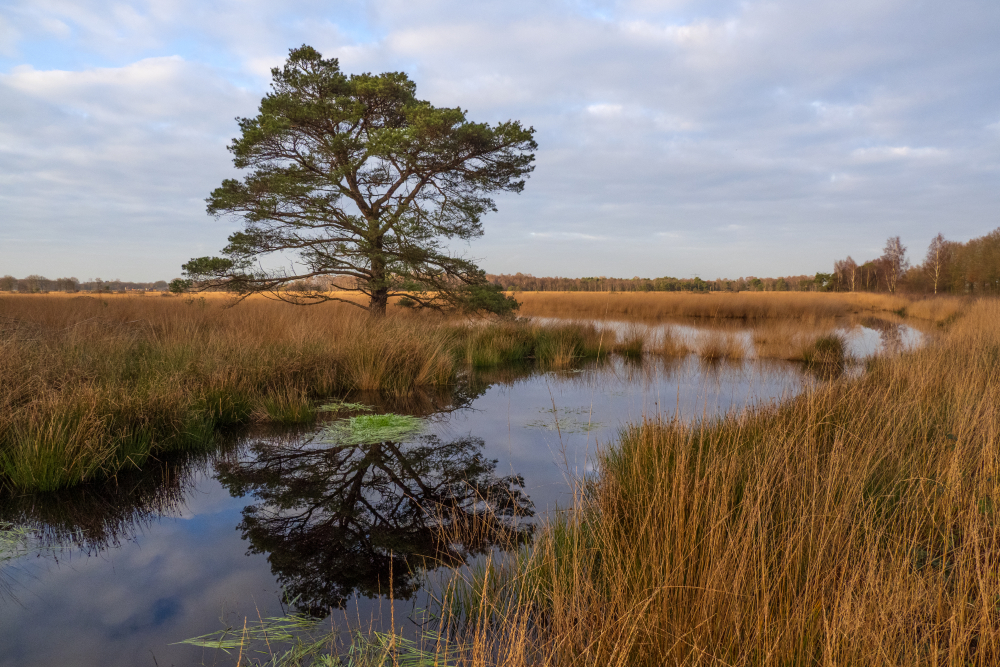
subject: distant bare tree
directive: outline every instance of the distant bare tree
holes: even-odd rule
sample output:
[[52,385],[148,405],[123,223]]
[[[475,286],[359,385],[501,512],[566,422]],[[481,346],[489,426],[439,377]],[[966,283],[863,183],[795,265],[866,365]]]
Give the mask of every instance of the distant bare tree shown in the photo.
[[948,243],[940,232],[938,235],[933,238],[930,244],[925,264],[929,272],[933,277],[934,294],[937,294],[939,282],[943,268],[948,258],[949,250]]
[[884,279],[890,293],[895,293],[900,278],[909,267],[909,263],[906,257],[906,247],[902,245],[899,235],[888,239],[881,259]]
[[850,291],[852,292],[856,291],[856,284],[858,277],[859,267],[850,255],[844,261],[844,269],[847,280],[846,282],[850,285]]
[[845,286],[848,287],[849,291],[854,292],[858,271],[858,265],[849,255],[846,259],[835,261],[834,266],[834,274],[836,277],[837,291],[843,290]]
[[49,281],[41,275],[33,274],[20,281],[19,290],[32,293],[36,293],[42,291],[45,283]]

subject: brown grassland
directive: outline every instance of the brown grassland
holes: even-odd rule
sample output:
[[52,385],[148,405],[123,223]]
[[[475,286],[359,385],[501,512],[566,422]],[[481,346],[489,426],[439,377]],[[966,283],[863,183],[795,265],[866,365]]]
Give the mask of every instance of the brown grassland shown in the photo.
[[948,297],[913,299],[899,295],[862,293],[743,292],[737,293],[715,292],[704,293],[652,292],[518,292],[514,295],[522,304],[519,313],[524,316],[651,321],[660,321],[672,318],[709,318],[714,319],[814,321],[860,314],[894,312],[927,320],[945,321],[959,313],[966,301],[958,297]]
[[[600,456],[600,477],[581,486],[574,508],[552,518],[532,545],[458,576],[444,594],[437,664],[500,665],[1000,665],[1000,302],[814,295],[695,296],[655,301],[616,295],[577,311],[546,293],[545,300],[524,296],[524,313],[577,318],[604,315],[641,320],[685,315],[755,320],[755,326],[868,312],[890,311],[941,323],[941,334],[924,348],[869,360],[863,374],[814,385],[792,400],[693,423],[672,421],[655,414],[624,429]],[[141,462],[165,448],[201,442],[219,425],[251,420],[304,420],[320,397],[361,389],[405,393],[418,385],[451,383],[460,369],[528,358],[557,365],[600,353],[609,344],[594,327],[503,322],[485,325],[402,311],[378,322],[344,307],[300,308],[259,299],[228,310],[215,300],[152,297],[76,299],[56,296],[0,297],[0,476],[13,488],[57,488]],[[622,355],[684,347],[678,340],[643,341],[634,328],[612,343]],[[713,355],[735,356],[723,332]],[[400,654],[390,636],[384,653],[394,665]],[[797,328],[770,338],[795,338]],[[753,346],[768,344],[758,331]],[[569,293],[565,302],[587,305]]]

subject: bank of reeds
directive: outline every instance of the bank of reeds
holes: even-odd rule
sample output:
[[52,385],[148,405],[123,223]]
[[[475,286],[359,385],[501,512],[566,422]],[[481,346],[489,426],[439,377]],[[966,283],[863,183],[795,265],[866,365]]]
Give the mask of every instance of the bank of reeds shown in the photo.
[[432,314],[401,311],[379,321],[345,304],[303,308],[256,298],[229,309],[222,298],[16,296],[0,297],[0,487],[48,490],[142,466],[151,455],[208,444],[216,428],[251,422],[300,423],[314,419],[316,399],[358,391],[404,396],[418,388],[449,385],[463,366],[485,367],[535,361],[545,367],[563,367],[608,353],[615,342],[591,324],[556,324],[544,326],[524,321],[483,323],[449,319]]
[[817,385],[793,400],[697,423],[683,423],[655,415],[623,429],[617,442],[601,455],[599,479],[583,488],[574,510],[554,517],[534,546],[508,560],[482,566],[448,592],[445,607],[477,648],[470,651],[470,664],[543,665],[992,665],[1000,663],[1000,348],[1000,303],[980,302],[933,345],[901,355],[871,359],[863,376]]
[[898,295],[859,293],[748,292],[736,293],[708,293],[702,294],[667,292],[638,293],[518,292],[515,296],[522,304],[519,314],[528,316],[653,321],[675,318],[696,318],[757,320],[799,320],[808,322],[850,315],[893,312],[936,321],[951,321],[964,306],[967,300],[957,297],[912,298]]

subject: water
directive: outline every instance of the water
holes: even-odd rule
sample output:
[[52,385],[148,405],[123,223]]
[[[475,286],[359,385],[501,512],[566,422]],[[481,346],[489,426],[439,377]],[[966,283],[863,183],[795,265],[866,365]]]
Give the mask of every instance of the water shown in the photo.
[[[296,608],[322,617],[332,607],[334,623],[360,625],[393,614],[398,619],[417,618],[428,602],[421,557],[440,554],[435,530],[468,520],[483,509],[469,488],[492,500],[494,515],[476,541],[450,544],[445,555],[453,565],[467,563],[509,538],[528,540],[539,516],[572,503],[573,481],[595,471],[597,450],[613,441],[621,425],[655,415],[699,418],[791,396],[815,380],[797,364],[764,360],[708,364],[692,356],[681,360],[650,358],[638,363],[616,358],[570,370],[543,372],[531,368],[472,373],[451,391],[413,397],[405,403],[387,403],[376,397],[356,397],[380,411],[408,412],[427,419],[426,432],[405,442],[332,448],[312,431],[249,431],[232,435],[212,454],[178,457],[118,479],[118,484],[74,489],[68,493],[0,499],[0,520],[38,528],[29,554],[0,565],[0,666],[225,664],[236,662],[219,653],[173,642],[283,613],[292,597]],[[851,349],[867,352],[918,341],[918,335],[896,327],[891,333],[872,327],[850,330]]]

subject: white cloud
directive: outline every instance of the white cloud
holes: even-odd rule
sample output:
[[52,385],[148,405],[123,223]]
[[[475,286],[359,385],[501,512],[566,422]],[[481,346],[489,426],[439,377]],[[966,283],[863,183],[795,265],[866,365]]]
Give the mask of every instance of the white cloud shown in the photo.
[[601,241],[608,239],[604,236],[593,235],[575,232],[529,232],[529,236],[536,239],[555,239],[574,240]]
[[624,108],[622,104],[613,104],[601,103],[599,104],[591,104],[586,107],[586,111],[591,115],[602,118],[615,118],[622,115]]
[[947,155],[947,151],[931,147],[921,147],[915,148],[907,146],[877,146],[873,147],[855,149],[851,154],[855,160],[863,162],[875,162],[914,159],[922,160],[943,158]]

